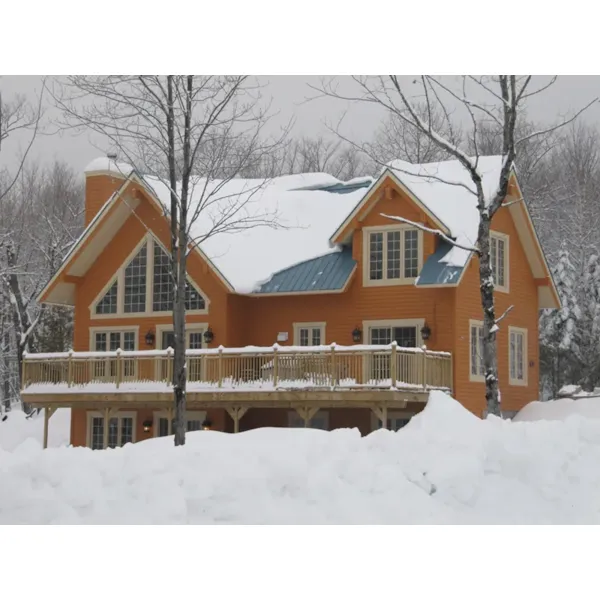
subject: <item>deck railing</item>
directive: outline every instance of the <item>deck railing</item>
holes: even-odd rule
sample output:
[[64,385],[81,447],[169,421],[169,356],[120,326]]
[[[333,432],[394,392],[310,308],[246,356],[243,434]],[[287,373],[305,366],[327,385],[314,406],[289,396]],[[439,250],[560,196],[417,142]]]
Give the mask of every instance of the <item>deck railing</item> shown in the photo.
[[[394,343],[389,345],[319,346],[303,347],[285,346],[203,349],[186,351],[187,386],[190,391],[253,388],[353,388],[358,387],[418,389],[438,388],[450,390],[452,386],[452,358],[449,353],[430,351],[424,348],[401,348]],[[157,382],[169,386],[173,376],[173,351],[168,349],[156,351],[75,352],[26,355],[23,364],[22,387],[25,391],[44,390],[51,386],[53,390],[60,387],[80,389],[98,383],[103,391],[110,388],[132,391]]]

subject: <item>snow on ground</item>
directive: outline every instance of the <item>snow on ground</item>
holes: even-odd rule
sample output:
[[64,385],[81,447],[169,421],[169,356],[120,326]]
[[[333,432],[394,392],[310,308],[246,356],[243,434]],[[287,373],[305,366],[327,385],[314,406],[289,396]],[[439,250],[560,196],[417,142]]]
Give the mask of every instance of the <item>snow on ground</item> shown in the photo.
[[10,452],[0,450],[0,523],[196,523],[297,524],[349,523],[354,524],[437,523],[600,523],[600,421],[575,415],[565,421],[514,422],[493,418],[481,421],[448,396],[434,391],[425,410],[399,432],[378,431],[362,438],[357,430],[261,429],[233,435],[211,431],[188,433],[186,446],[174,449],[171,438],[155,439],[113,450],[93,451],[83,448],[51,448],[42,452],[39,439],[26,439]]
[[[0,450],[12,451],[25,441],[32,440],[41,446],[43,439],[44,418],[42,412],[33,416],[28,419],[22,410],[12,410],[4,415],[6,420],[0,422]],[[70,409],[58,409],[53,415],[49,422],[48,446],[52,448],[64,446],[68,446],[70,442],[70,425],[71,413]]]
[[594,396],[582,397],[577,399],[567,398],[561,398],[554,400],[542,402],[537,401],[527,404],[513,419],[513,421],[522,422],[528,421],[555,420],[563,421],[571,417],[600,418],[600,396]]

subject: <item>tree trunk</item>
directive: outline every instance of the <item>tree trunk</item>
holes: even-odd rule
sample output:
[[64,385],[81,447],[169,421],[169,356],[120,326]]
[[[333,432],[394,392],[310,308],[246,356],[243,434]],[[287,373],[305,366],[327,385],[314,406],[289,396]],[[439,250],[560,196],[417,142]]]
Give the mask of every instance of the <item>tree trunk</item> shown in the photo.
[[494,299],[494,286],[490,252],[490,218],[482,213],[479,226],[478,241],[480,252],[480,284],[481,302],[484,314],[483,331],[483,357],[485,377],[485,392],[487,413],[501,417],[499,398],[496,334],[496,321]]

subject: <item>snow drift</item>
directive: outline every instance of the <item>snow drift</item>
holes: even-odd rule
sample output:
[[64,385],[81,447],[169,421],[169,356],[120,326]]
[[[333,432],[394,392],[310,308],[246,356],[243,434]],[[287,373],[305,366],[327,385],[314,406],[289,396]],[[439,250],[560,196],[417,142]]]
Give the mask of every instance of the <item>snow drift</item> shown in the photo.
[[41,451],[39,439],[27,438],[10,452],[0,449],[0,523],[144,523],[148,524],[223,523],[272,524],[315,523],[385,524],[422,523],[600,523],[600,421],[575,415],[564,421],[512,422],[494,418],[479,420],[446,394],[434,391],[425,410],[399,432],[378,431],[362,438],[357,430],[320,431],[316,430],[262,429],[234,435],[210,431],[188,434],[186,447],[173,448],[171,438],[156,439],[105,451],[61,447]]

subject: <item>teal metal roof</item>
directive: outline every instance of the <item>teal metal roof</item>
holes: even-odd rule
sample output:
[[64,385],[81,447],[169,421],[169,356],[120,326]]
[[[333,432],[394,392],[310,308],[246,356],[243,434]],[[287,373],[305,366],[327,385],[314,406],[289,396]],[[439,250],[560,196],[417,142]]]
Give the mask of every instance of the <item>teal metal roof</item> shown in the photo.
[[452,249],[452,245],[442,240],[433,254],[428,257],[419,275],[417,286],[432,285],[449,285],[457,283],[462,273],[464,267],[451,266],[439,261]]
[[324,191],[334,193],[343,194],[350,193],[363,188],[368,188],[373,182],[373,178],[366,178],[351,182],[339,182],[334,184],[309,186],[297,189],[301,190]]
[[330,253],[292,266],[274,274],[269,281],[263,284],[255,293],[295,293],[324,291],[333,291],[343,289],[356,265],[356,261],[352,257],[351,248],[346,247],[342,251]]

